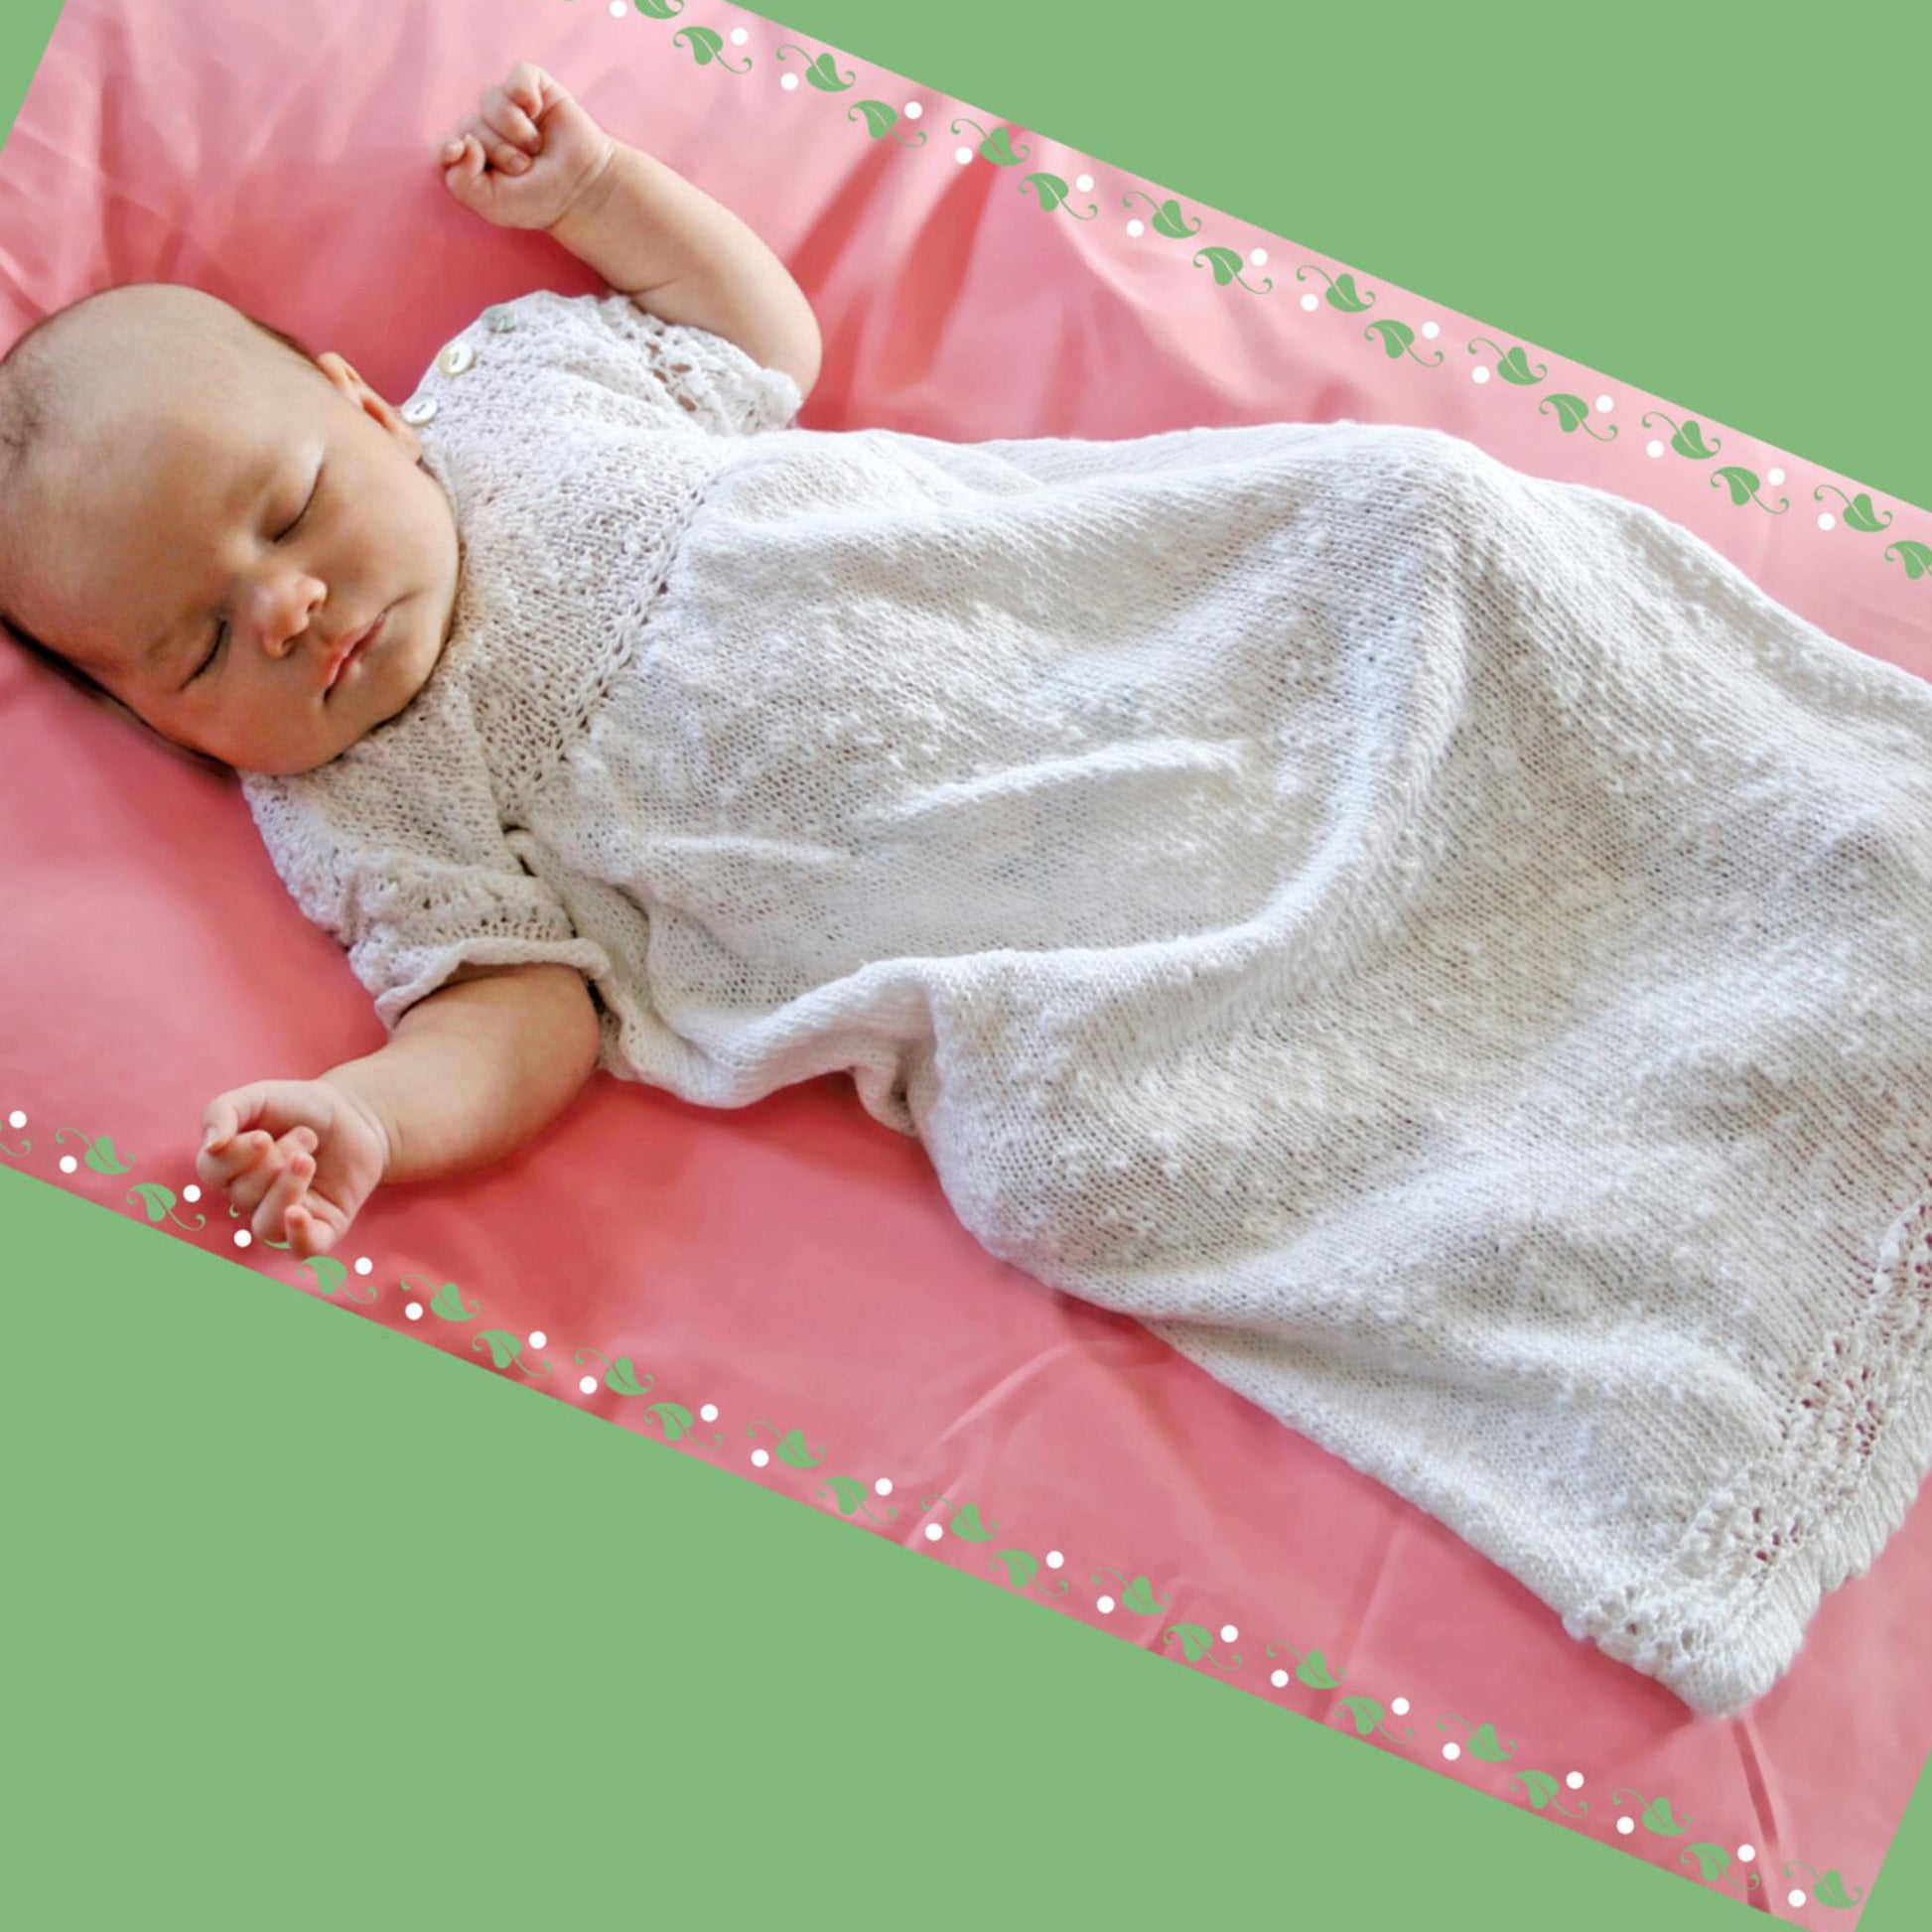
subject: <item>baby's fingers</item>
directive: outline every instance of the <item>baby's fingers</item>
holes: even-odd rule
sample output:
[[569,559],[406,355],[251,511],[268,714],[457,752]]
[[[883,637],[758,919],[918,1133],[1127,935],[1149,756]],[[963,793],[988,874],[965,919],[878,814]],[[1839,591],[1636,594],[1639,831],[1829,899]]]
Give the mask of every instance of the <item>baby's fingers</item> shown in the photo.
[[483,120],[493,133],[523,149],[533,152],[541,149],[542,140],[533,120],[503,86],[499,86],[485,94],[481,102]]
[[307,1153],[296,1153],[287,1159],[253,1215],[251,1226],[256,1238],[268,1242],[280,1240],[294,1241],[296,1231],[287,1218],[290,1208],[305,1194],[314,1173],[314,1161]]

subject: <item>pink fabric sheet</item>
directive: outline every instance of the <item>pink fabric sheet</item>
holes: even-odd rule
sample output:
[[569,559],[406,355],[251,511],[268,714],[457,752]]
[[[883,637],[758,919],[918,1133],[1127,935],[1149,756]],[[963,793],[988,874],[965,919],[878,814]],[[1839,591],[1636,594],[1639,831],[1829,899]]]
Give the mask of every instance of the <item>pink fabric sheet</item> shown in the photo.
[[[1557,1779],[1545,1817],[1800,1922],[1853,1923],[1817,1894],[1867,1892],[1932,1740],[1932,1655],[1919,1639],[1932,1580],[1932,1508],[1924,1497],[1870,1573],[1827,1599],[1794,1671],[1741,1719],[1699,1723],[1662,1688],[1567,1637],[1551,1611],[1435,1522],[1224,1389],[1132,1322],[1054,1293],[985,1254],[954,1221],[922,1150],[872,1123],[842,1075],[723,1113],[600,1075],[549,1135],[487,1173],[376,1195],[342,1255],[373,1264],[334,1290],[352,1311],[490,1368],[472,1341],[485,1325],[520,1342],[503,1372],[656,1439],[658,1400],[700,1415],[676,1446],[829,1512],[866,1490],[854,1523],[1011,1589],[1005,1548],[1041,1560],[1025,1594],[1316,1721],[1354,1729],[1351,1696],[1383,1707],[1372,1742],[1522,1806]],[[386,396],[405,399],[435,349],[492,300],[597,282],[548,239],[488,228],[445,196],[430,145],[520,58],[551,68],[620,136],[646,146],[750,220],[814,300],[827,349],[805,427],[890,426],[952,439],[1138,433],[1274,419],[1403,421],[1465,435],[1520,468],[1636,496],[1713,542],[1775,597],[1854,646],[1932,675],[1927,600],[1886,544],[1932,534],[1923,512],[1880,500],[1876,535],[1844,516],[1861,485],[1705,418],[1706,459],[1670,448],[1690,411],[1525,344],[1527,384],[1495,372],[1516,339],[1198,204],[1180,202],[1184,238],[1154,223],[1168,190],[1012,126],[1010,167],[977,150],[996,119],[832,49],[840,89],[782,83],[827,50],[754,13],[705,5],[719,57],[701,64],[677,21],[553,0],[69,0],[0,162],[0,342],[79,294],[133,279],[189,281],[347,357]],[[0,812],[5,818],[0,1111],[29,1117],[0,1151],[27,1171],[126,1213],[136,1181],[186,1189],[205,1101],[244,1079],[305,1075],[377,1046],[383,1035],[343,954],[282,892],[233,785],[180,762],[8,647],[0,650]],[[310,1295],[329,1287],[281,1252],[237,1250],[221,1200],[202,1228],[164,1227]],[[111,1136],[130,1173],[59,1173],[58,1127]],[[644,1398],[578,1386],[580,1348],[656,1378]],[[822,1462],[751,1458],[791,1429]],[[1589,426],[1565,431],[1547,398],[1563,391],[1590,404]],[[1443,1753],[1486,1723],[1512,1754]],[[453,1281],[479,1316],[446,1320],[429,1297]],[[1742,506],[1714,475],[1729,464],[1760,480]],[[1374,326],[1399,317],[1416,334],[1397,354]],[[1206,247],[1232,249],[1240,282],[1215,276]],[[1065,183],[1066,205],[1043,207],[1035,173]],[[1704,1877],[1692,1843],[1722,1850],[1723,1871]],[[1333,1688],[1292,1674],[1317,1650]],[[854,101],[897,115],[875,136]],[[1662,1795],[1681,1834],[1644,1815]],[[1212,1639],[1188,1658],[1177,1625]]]

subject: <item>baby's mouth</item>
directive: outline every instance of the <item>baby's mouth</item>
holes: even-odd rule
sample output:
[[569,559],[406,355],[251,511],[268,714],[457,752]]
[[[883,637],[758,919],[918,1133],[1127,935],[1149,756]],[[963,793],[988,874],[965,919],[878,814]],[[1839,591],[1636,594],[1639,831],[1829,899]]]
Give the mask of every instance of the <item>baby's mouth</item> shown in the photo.
[[359,661],[379,636],[385,623],[388,606],[367,626],[351,640],[348,649],[337,659],[325,686],[325,696],[329,695],[351,666]]

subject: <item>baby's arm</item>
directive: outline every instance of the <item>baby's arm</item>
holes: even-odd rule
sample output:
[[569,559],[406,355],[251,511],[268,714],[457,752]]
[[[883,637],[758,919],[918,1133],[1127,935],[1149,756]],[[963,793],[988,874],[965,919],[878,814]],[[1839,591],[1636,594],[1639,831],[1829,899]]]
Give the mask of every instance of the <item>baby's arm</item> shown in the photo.
[[601,1045],[600,1023],[586,979],[573,967],[547,963],[508,967],[467,966],[403,1015],[389,1040],[373,1054],[335,1067],[321,1077],[363,1101],[383,1124],[390,1145],[382,1180],[389,1183],[431,1178],[492,1165],[531,1139],[563,1111],[595,1071]]
[[653,156],[618,141],[609,165],[587,194],[550,230],[552,236],[641,308],[669,323],[694,326],[732,343],[759,364],[790,374],[808,397],[821,370],[821,336],[808,299],[773,251],[742,219]]
[[458,1173],[494,1163],[531,1138],[565,1108],[596,1067],[601,1026],[584,977],[572,967],[546,963],[509,967],[467,966],[403,1015],[384,1047],[312,1080],[262,1080],[221,1094],[207,1109],[197,1171],[203,1184],[223,1188],[258,1240],[286,1243],[304,1258],[339,1245],[378,1184]]
[[545,230],[640,308],[670,324],[695,326],[734,344],[757,363],[789,374],[807,397],[819,375],[823,343],[810,302],[778,258],[748,224],[666,165],[606,133],[560,80],[532,63],[517,62],[502,84],[480,95],[479,108],[438,151],[446,185],[463,204],[498,225]]

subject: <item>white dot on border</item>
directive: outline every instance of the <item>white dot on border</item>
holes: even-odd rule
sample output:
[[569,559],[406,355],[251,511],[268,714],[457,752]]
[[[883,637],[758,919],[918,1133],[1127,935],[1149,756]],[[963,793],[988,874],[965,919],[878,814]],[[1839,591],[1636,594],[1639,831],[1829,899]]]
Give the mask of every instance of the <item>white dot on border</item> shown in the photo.
[[939,1541],[943,1534],[943,1527],[936,1523],[930,1523],[925,1526],[924,1533],[926,1540],[934,1542]]
[[962,165],[970,164],[973,158],[973,150],[966,146],[962,146],[955,151],[955,161]]
[[547,1345],[547,1333],[540,1329],[529,1332],[528,1345],[535,1349],[541,1349]]
[[1441,334],[1440,325],[1433,321],[1424,323],[1420,332],[1425,340],[1435,341]]
[[748,31],[741,27],[733,29],[729,38],[733,46],[744,46],[749,38]]
[[1645,446],[1645,454],[1654,459],[1663,457],[1665,451],[1665,446],[1661,440],[1653,439]]
[[1271,1675],[1271,1684],[1277,1688],[1286,1687],[1290,1681],[1288,1673],[1282,1669],[1277,1669]]
[[1616,1829],[1619,1835],[1628,1836],[1635,1830],[1635,1821],[1626,1815],[1616,1819]]
[[1581,1789],[1585,1782],[1584,1774],[1573,1770],[1567,1776],[1565,1782],[1571,1790]]
[[1139,238],[1145,233],[1145,225],[1140,219],[1136,218],[1130,220],[1127,224],[1126,231],[1130,238]]
[[1829,531],[1836,527],[1837,519],[1833,513],[1826,511],[1819,515],[1817,526],[1821,531]]
[[1104,1594],[1096,1600],[1096,1609],[1102,1614],[1111,1614],[1116,1607],[1115,1600],[1111,1595]]
[[1300,305],[1305,312],[1312,312],[1318,307],[1319,299],[1314,293],[1311,292],[1305,294],[1301,299]]
[[422,1318],[424,1311],[423,1306],[418,1302],[413,1301],[406,1305],[404,1312],[407,1319],[417,1321]]
[[788,72],[781,77],[780,84],[781,88],[787,91],[794,90],[799,84],[798,74]]
[[1598,412],[1609,413],[1614,409],[1614,399],[1606,393],[1598,396],[1595,400],[1595,407]]
[[1219,1634],[1221,1641],[1231,1644],[1239,1640],[1239,1632],[1237,1626],[1229,1623],[1222,1626]]
[[1787,1903],[1791,1908],[1796,1909],[1802,1908],[1807,1902],[1807,1895],[1802,1889],[1794,1888],[1787,1894]]
[[1045,1563],[1049,1569],[1057,1569],[1063,1566],[1065,1560],[1062,1553],[1056,1549],[1046,1552]]
[[1453,1740],[1444,1743],[1442,1751],[1444,1758],[1449,1761],[1455,1761],[1461,1754],[1461,1745]]
[[1399,1717],[1407,1715],[1411,1707],[1406,1697],[1397,1697],[1392,1701],[1391,1708],[1393,1714]]
[[608,10],[612,18],[623,18],[628,10],[625,0],[612,0]]
[[701,1406],[699,1413],[701,1420],[709,1423],[718,1420],[719,1410],[716,1404],[707,1403]]
[[914,100],[904,104],[903,112],[906,118],[915,120],[921,117],[923,112],[923,107],[921,102]]
[[198,1202],[201,1197],[201,1190],[198,1184],[191,1183],[183,1190],[183,1198],[190,1203]]
[[1261,247],[1256,247],[1250,252],[1249,259],[1250,264],[1257,268],[1264,267],[1268,260],[1268,253],[1266,249]]
[[237,1229],[234,1235],[234,1245],[239,1248],[245,1248],[252,1244],[252,1234],[247,1229]]
[[766,1465],[769,1459],[768,1451],[760,1448],[752,1451],[751,1460],[754,1466],[761,1468]]
[[1094,184],[1093,179],[1090,175],[1083,173],[1077,177],[1074,184],[1076,191],[1084,194],[1092,191]]
[[1736,1856],[1741,1863],[1749,1863],[1755,1860],[1756,1854],[1754,1846],[1747,1843],[1738,1847]]
[[373,1263],[367,1256],[358,1256],[353,1264],[353,1271],[356,1275],[365,1277],[373,1272]]
[[60,1171],[64,1173],[71,1174],[76,1171],[78,1163],[74,1157],[70,1155],[62,1158],[59,1164]]
[[1472,380],[1478,384],[1487,384],[1491,378],[1491,371],[1487,366],[1479,365],[1472,370]]
[[15,1110],[9,1116],[9,1126],[17,1131],[26,1126],[28,1117],[23,1111]]
[[581,1393],[588,1396],[595,1393],[599,1385],[596,1376],[587,1375],[580,1378],[579,1387]]
[[873,1486],[876,1494],[882,1497],[890,1496],[895,1488],[891,1478],[883,1475],[875,1481]]

